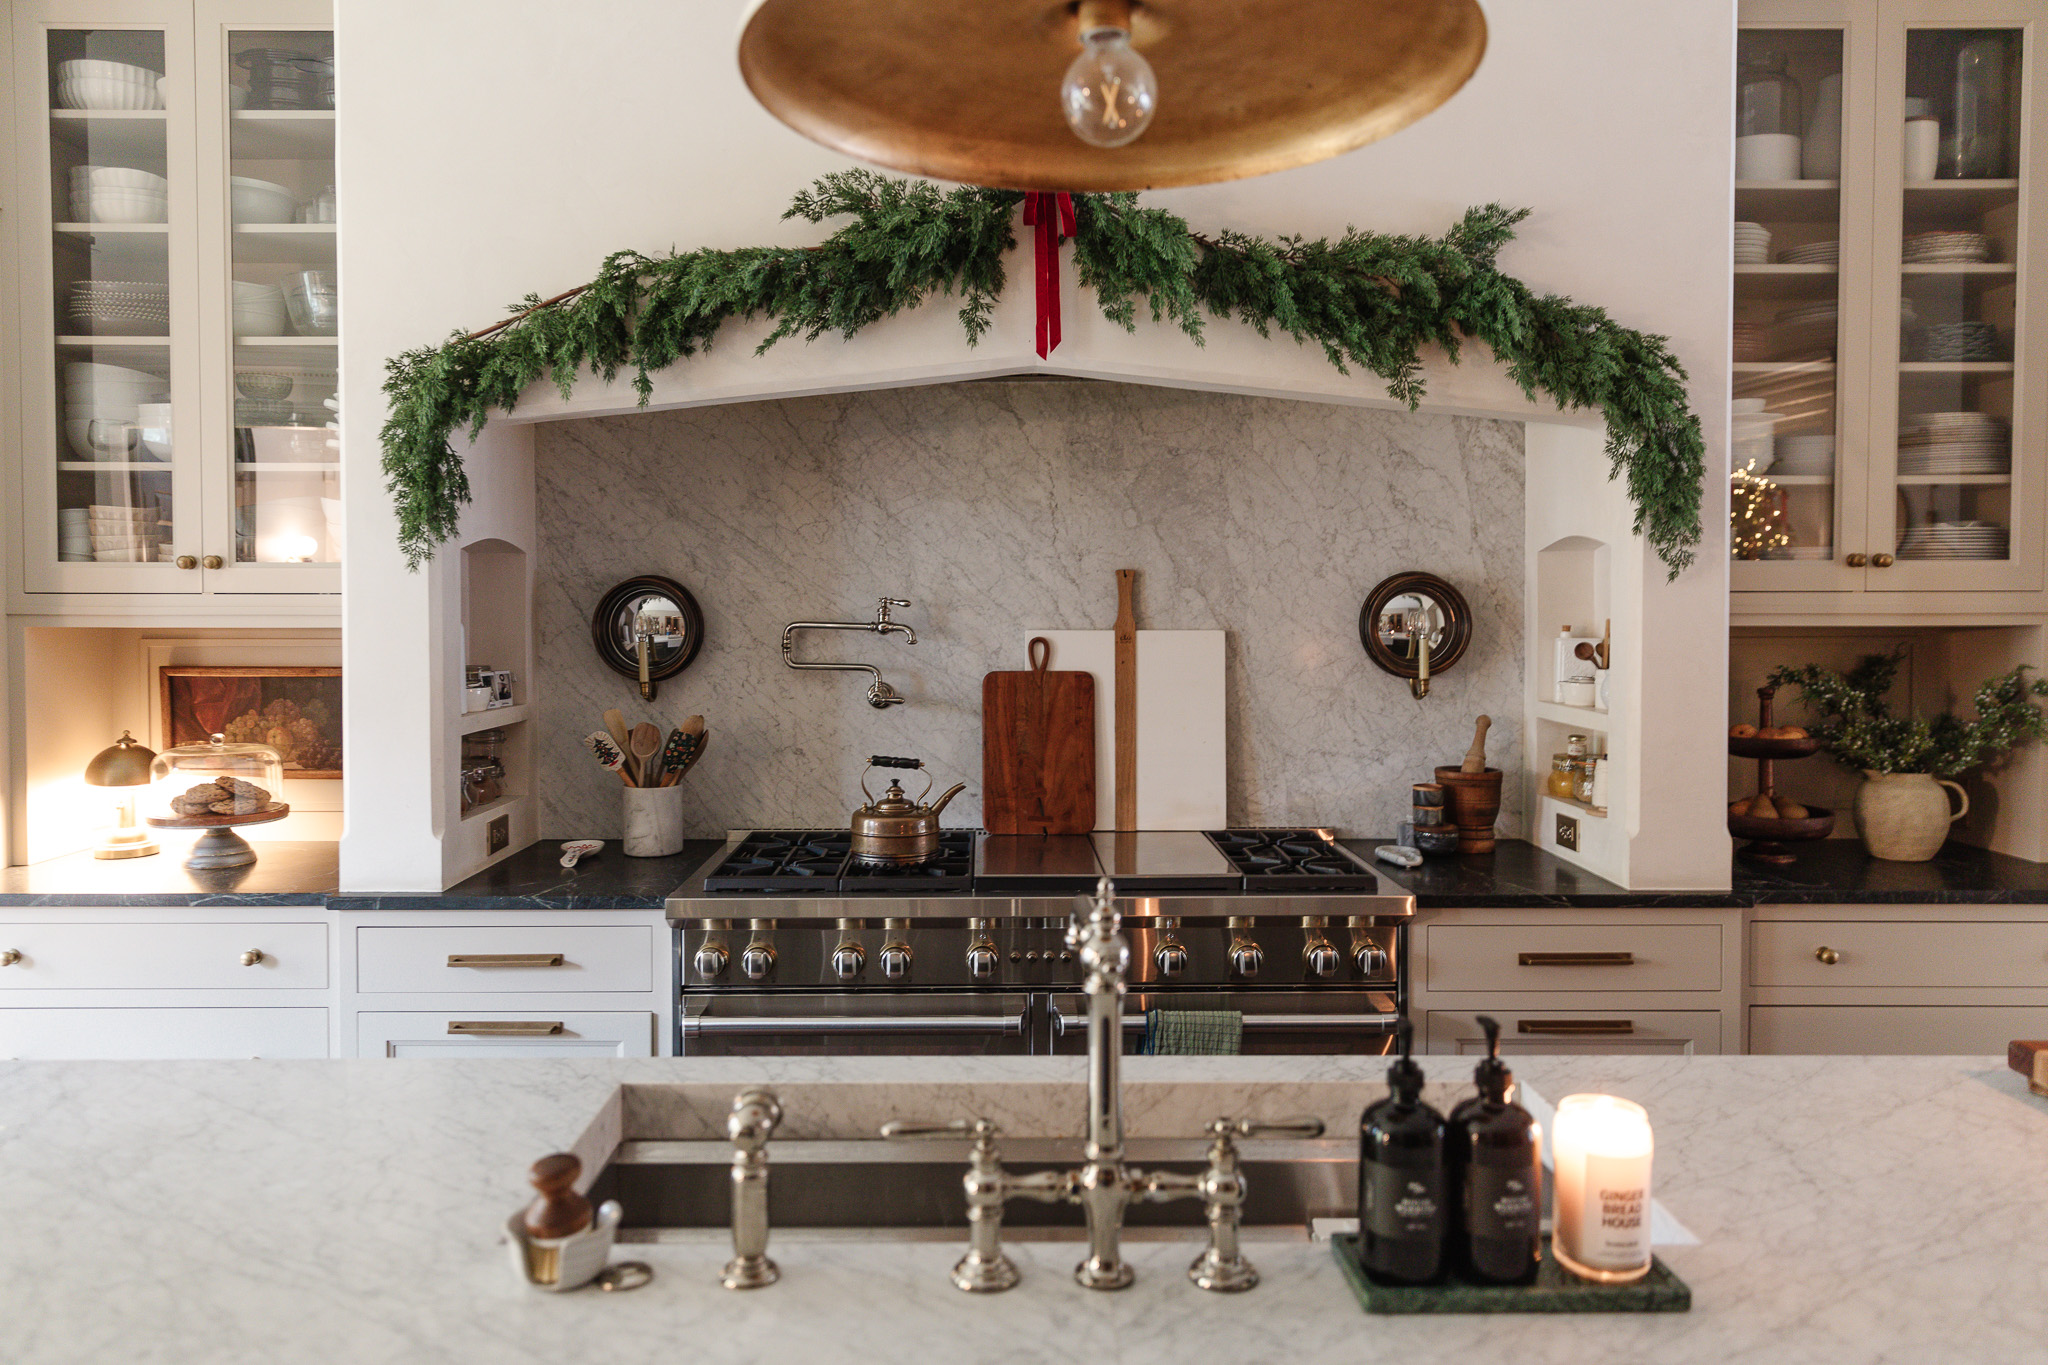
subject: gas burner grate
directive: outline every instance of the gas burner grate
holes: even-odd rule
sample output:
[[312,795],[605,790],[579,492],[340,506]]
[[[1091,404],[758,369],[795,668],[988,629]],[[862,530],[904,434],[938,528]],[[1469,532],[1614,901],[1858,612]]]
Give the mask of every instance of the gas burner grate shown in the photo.
[[746,836],[736,849],[704,879],[706,891],[779,893],[783,894],[836,894],[840,888],[840,876],[851,850],[851,834],[846,831],[755,831]]
[[876,865],[849,859],[841,871],[840,888],[845,893],[887,893],[921,895],[964,893],[972,888],[974,832],[965,830],[941,831],[939,857],[927,862],[909,865]]
[[1244,878],[1246,891],[1255,892],[1284,888],[1292,890],[1378,891],[1378,879],[1348,854],[1312,829],[1260,829],[1248,830],[1205,831],[1208,838]]

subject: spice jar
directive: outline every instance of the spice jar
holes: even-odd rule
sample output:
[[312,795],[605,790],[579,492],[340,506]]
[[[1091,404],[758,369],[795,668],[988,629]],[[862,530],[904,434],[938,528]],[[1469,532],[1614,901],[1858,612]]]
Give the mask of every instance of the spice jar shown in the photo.
[[1575,775],[1575,799],[1589,806],[1595,805],[1594,797],[1596,768],[1601,759],[1589,756],[1577,761],[1577,771]]
[[1546,787],[1547,795],[1561,799],[1573,799],[1576,789],[1576,777],[1573,758],[1567,754],[1560,753],[1553,756],[1552,769]]
[[1567,735],[1565,754],[1572,758],[1584,758],[1590,753],[1587,735],[1574,733]]

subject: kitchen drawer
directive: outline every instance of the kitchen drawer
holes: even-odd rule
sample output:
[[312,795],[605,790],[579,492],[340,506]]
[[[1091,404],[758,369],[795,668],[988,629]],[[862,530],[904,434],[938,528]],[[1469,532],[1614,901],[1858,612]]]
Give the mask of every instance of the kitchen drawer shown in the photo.
[[[457,993],[646,992],[656,989],[656,947],[652,925],[400,927],[358,927],[356,987],[360,993]],[[537,962],[451,966],[450,958],[526,957]],[[559,964],[543,965],[556,956]]]
[[[532,1011],[515,1012],[364,1012],[357,1015],[358,1057],[435,1058],[645,1057],[653,1055],[657,1015],[644,1011],[591,1013]],[[451,1025],[483,1025],[484,1031],[451,1031]],[[494,1025],[502,1034],[489,1032]]]
[[[18,950],[21,959],[0,970],[0,991],[56,989],[322,989],[328,985],[328,929],[326,923],[91,923],[75,922],[0,925],[0,950]],[[243,956],[253,951],[262,957],[245,966]]]
[[[1758,921],[1750,927],[1751,983],[1757,986],[1808,987],[2048,988],[2048,924],[2013,921],[1931,922],[1871,921]],[[1823,949],[1834,955],[1832,964],[1820,959]]]
[[[1649,925],[1431,925],[1425,926],[1425,979],[1430,992],[1715,991],[1722,986],[1722,930],[1715,924]],[[1569,961],[1573,956],[1607,955],[1611,961],[1579,965]]]
[[[1486,1011],[1502,1025],[1502,1054],[1619,1054],[1678,1055],[1713,1054],[1721,1052],[1721,1014],[1717,1011],[1536,1010],[1530,1011]],[[1432,1010],[1427,1014],[1426,1033],[1429,1053],[1479,1057],[1485,1052],[1485,1038],[1473,1012]]]
[[253,1058],[326,1058],[329,1054],[328,1009],[315,1007],[263,1008],[227,1007],[167,1008],[0,1008],[0,1057],[41,1060],[233,1060]]
[[1755,1054],[1895,1055],[1954,1055],[2003,1057],[2010,1039],[2048,1037],[2048,1006],[1756,1006],[1750,1008],[1750,1051]]

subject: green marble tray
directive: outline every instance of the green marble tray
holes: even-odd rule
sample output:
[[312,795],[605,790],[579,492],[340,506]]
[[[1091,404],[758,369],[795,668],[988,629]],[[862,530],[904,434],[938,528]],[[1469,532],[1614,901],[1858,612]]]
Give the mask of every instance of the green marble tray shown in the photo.
[[1549,1258],[1541,1262],[1535,1284],[1520,1286],[1481,1284],[1451,1275],[1441,1284],[1426,1286],[1388,1286],[1371,1282],[1359,1263],[1359,1235],[1339,1234],[1331,1238],[1332,1252],[1352,1291],[1366,1312],[1375,1314],[1662,1312],[1685,1312],[1691,1309],[1691,1290],[1662,1261],[1653,1257],[1651,1269],[1642,1279],[1627,1285],[1599,1285],[1575,1276]]

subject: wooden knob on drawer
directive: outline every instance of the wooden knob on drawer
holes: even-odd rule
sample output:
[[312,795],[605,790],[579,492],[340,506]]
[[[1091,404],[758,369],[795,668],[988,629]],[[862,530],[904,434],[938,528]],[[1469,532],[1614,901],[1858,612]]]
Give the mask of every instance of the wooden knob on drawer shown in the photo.
[[1865,566],[1868,562],[1868,556],[1860,552],[1856,552],[1845,555],[1844,562],[1848,567],[1857,568]]
[[240,964],[246,967],[252,967],[261,964],[265,959],[265,954],[260,950],[252,949],[243,952],[240,956]]
[[20,950],[11,949],[0,950],[0,967],[11,966],[16,964],[23,959]]
[[1823,946],[1817,948],[1814,955],[1817,961],[1825,965],[1834,965],[1840,961],[1840,953],[1831,947]]

